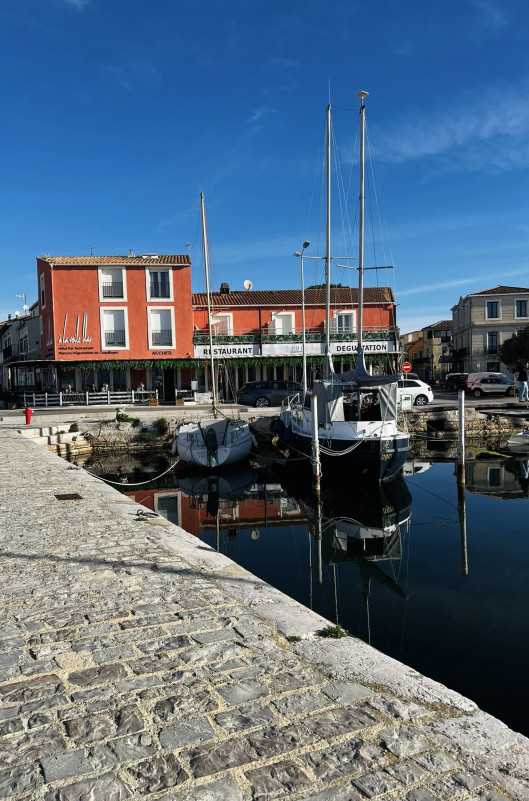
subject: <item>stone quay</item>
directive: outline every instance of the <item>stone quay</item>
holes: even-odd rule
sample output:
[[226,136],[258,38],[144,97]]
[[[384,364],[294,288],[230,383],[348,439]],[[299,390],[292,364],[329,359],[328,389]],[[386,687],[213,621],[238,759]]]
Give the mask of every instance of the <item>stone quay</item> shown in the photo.
[[[476,704],[351,636],[331,641],[320,634],[330,623],[258,579],[177,526],[149,513],[108,485],[71,464],[27,436],[33,429],[8,415],[0,423],[1,528],[0,647],[0,798],[15,801],[121,801],[129,798],[162,801],[358,801],[377,799],[388,801],[525,801],[529,798],[529,740],[478,708]],[[512,686],[524,704],[525,690]]]

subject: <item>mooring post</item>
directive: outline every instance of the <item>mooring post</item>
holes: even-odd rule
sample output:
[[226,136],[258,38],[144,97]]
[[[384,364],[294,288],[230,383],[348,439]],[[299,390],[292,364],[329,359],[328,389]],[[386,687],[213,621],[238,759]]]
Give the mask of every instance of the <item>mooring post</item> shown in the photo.
[[458,393],[458,420],[459,424],[458,429],[457,469],[456,467],[457,477],[458,514],[460,529],[462,571],[463,575],[468,575],[468,558],[466,524],[466,507],[465,484],[465,395],[464,390],[460,389]]
[[311,402],[312,408],[312,455],[311,460],[313,468],[314,482],[315,489],[319,492],[321,475],[321,466],[319,450],[318,423],[318,407],[317,396],[313,393]]

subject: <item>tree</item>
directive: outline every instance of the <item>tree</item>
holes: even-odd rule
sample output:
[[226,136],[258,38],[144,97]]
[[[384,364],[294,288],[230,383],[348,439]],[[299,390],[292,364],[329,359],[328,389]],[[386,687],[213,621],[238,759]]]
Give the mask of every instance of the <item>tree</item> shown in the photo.
[[521,364],[529,363],[529,326],[526,327],[514,333],[512,337],[504,342],[500,348],[500,355],[501,361],[514,371]]

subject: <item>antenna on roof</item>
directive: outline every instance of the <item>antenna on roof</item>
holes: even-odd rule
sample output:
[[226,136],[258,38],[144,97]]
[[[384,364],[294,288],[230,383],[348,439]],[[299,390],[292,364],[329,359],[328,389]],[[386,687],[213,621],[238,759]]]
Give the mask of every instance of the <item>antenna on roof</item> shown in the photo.
[[249,291],[252,289],[253,285],[252,281],[246,279],[243,283],[244,288],[248,291]]
[[94,255],[93,254],[94,246],[90,245],[89,244],[90,252],[90,256]]

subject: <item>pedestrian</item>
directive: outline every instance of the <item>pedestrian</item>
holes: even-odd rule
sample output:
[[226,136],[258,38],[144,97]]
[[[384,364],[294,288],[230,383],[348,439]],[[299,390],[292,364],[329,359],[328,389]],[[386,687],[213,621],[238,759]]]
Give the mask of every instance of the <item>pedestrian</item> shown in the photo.
[[528,380],[527,365],[523,364],[518,373],[518,377],[517,377],[519,388],[519,402],[528,401],[529,399],[529,391]]

